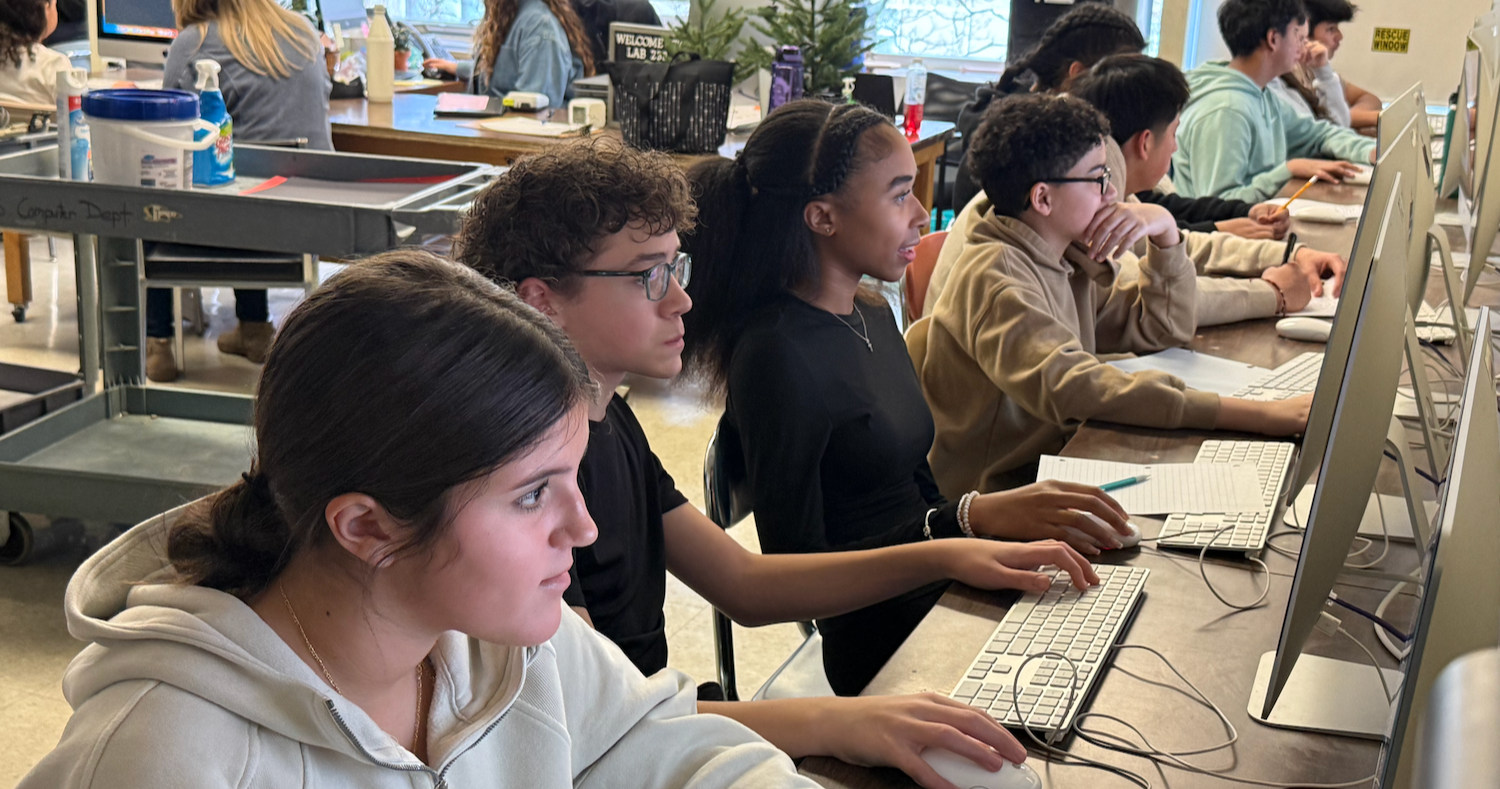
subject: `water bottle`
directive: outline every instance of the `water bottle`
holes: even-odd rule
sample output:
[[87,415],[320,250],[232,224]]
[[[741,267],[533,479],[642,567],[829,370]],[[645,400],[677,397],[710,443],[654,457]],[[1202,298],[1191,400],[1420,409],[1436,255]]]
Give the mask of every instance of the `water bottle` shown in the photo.
[[780,106],[803,97],[804,90],[802,57],[798,46],[787,45],[780,48],[771,66],[770,100],[768,106],[768,112],[773,111]]
[[394,94],[394,37],[388,22],[384,5],[375,5],[373,11],[373,15],[366,44],[366,95],[369,102],[392,103]]
[[904,103],[904,132],[907,139],[914,142],[919,139],[925,101],[927,71],[920,58],[912,60],[907,70],[907,82]]

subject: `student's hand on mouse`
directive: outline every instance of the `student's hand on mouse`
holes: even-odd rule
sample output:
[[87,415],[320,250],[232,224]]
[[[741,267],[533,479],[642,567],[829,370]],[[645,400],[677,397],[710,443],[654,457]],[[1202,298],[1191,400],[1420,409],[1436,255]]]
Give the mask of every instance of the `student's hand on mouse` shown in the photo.
[[1296,252],[1292,259],[1291,264],[1301,269],[1307,278],[1314,296],[1323,296],[1323,280],[1332,278],[1330,295],[1336,297],[1340,295],[1347,268],[1347,262],[1337,254],[1318,251],[1304,246]]
[[1281,204],[1260,203],[1251,207],[1248,217],[1260,224],[1271,226],[1274,230],[1274,238],[1278,240],[1283,239],[1290,228],[1291,220],[1290,212],[1281,211]]
[[1301,64],[1313,69],[1318,69],[1328,64],[1330,58],[1326,46],[1316,40],[1308,40],[1305,45],[1300,57]]
[[1274,240],[1283,237],[1286,231],[1286,227],[1271,223],[1262,222],[1250,217],[1244,217],[1219,221],[1215,223],[1215,229],[1220,232],[1229,233],[1243,238],[1257,240]]
[[1181,239],[1174,217],[1163,207],[1152,204],[1116,202],[1100,208],[1080,239],[1089,248],[1091,257],[1096,260],[1114,259],[1129,250],[1142,238],[1149,238],[1159,249],[1177,245]]
[[1288,264],[1267,269],[1260,274],[1262,279],[1272,284],[1280,291],[1285,302],[1285,312],[1294,313],[1307,307],[1314,295],[1307,278],[1302,270],[1293,264]]
[[[970,524],[977,534],[998,539],[1027,541],[1042,540],[1062,540],[1084,555],[1098,555],[1101,550],[1072,534],[1062,527],[1070,526],[1092,536],[1098,543],[1114,548],[1120,547],[1118,536],[1131,534],[1127,514],[1113,498],[1094,486],[1049,480],[1006,491],[985,494],[974,498],[970,508]],[[1107,523],[1108,529],[1086,516],[1084,512],[1091,513]]]
[[1081,591],[1098,583],[1099,579],[1091,564],[1071,546],[1058,540],[1042,540],[1030,542],[1010,542],[949,539],[936,541],[950,551],[947,576],[951,579],[979,589],[1017,589],[1025,591],[1042,591],[1050,585],[1050,576],[1037,572],[1037,568],[1046,565],[1054,565],[1068,574],[1073,585]]
[[457,72],[457,65],[454,61],[437,58],[428,58],[423,61],[423,68],[436,70],[450,76],[456,76]]
[[1255,433],[1276,437],[1293,436],[1305,431],[1313,396],[1309,394],[1285,400],[1272,402],[1251,401],[1233,398],[1221,398],[1219,414],[1214,425],[1215,429],[1240,432]]
[[901,770],[927,789],[950,789],[953,785],[940,777],[919,755],[925,748],[938,747],[954,752],[987,769],[998,770],[1007,762],[1023,763],[1027,753],[1019,741],[985,712],[932,692],[900,696],[877,696],[818,700],[823,709],[813,713],[823,718],[818,730],[827,732],[829,740],[820,751],[851,764],[870,767],[887,765]]
[[1342,183],[1343,179],[1357,176],[1361,171],[1358,166],[1352,163],[1343,161],[1299,158],[1288,160],[1287,165],[1289,172],[1294,178],[1307,179],[1317,175],[1320,181],[1336,184]]

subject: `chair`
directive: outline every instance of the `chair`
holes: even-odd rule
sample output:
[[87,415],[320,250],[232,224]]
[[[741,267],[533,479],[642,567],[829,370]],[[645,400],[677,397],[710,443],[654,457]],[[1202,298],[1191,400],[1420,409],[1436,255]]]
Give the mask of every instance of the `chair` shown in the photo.
[[926,293],[941,250],[947,236],[947,231],[936,231],[928,234],[922,238],[916,248],[914,261],[907,266],[902,281],[902,290],[905,303],[904,309],[907,326],[922,317]]
[[[707,516],[717,525],[725,529],[737,524],[750,513],[750,498],[739,440],[736,432],[722,418],[707,447],[704,466],[704,491]],[[799,623],[805,637],[804,641],[764,684],[754,696],[755,700],[835,695],[823,670],[822,639],[811,622]],[[715,607],[713,614],[718,679],[727,700],[739,701],[734,658],[732,620]]]

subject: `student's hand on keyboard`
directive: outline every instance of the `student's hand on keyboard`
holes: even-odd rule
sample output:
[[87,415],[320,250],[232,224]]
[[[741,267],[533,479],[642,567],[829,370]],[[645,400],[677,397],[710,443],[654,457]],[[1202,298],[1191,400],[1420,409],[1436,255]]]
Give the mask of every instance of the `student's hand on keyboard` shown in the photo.
[[1051,584],[1051,575],[1035,572],[1042,565],[1054,565],[1068,574],[1074,587],[1081,591],[1098,583],[1099,579],[1091,564],[1071,546],[1058,540],[1043,540],[1031,542],[1014,542],[959,540],[940,540],[945,548],[951,547],[948,577],[976,588],[985,589],[1016,589],[1026,591],[1043,591]]
[[938,747],[954,752],[988,769],[997,770],[1006,762],[1020,763],[1026,759],[1026,750],[1014,736],[983,711],[933,692],[901,696],[880,696],[807,700],[823,707],[815,714],[821,719],[817,729],[829,739],[816,753],[830,755],[848,763],[863,766],[890,766],[898,768],[929,789],[950,787],[919,755],[925,748]]
[[[1132,533],[1127,524],[1128,516],[1115,500],[1095,486],[1049,480],[1006,491],[980,495],[971,504],[970,519],[973,528],[978,535],[1013,541],[1063,540],[1083,554],[1092,555],[1100,553],[1098,548],[1069,534],[1063,527],[1069,526],[1093,536],[1096,542],[1115,548],[1120,547],[1118,536]],[[1105,529],[1082,513],[1091,512],[1110,526]]]
[[1220,411],[1215,425],[1215,429],[1260,434],[1279,437],[1297,435],[1305,430],[1313,396],[1309,394],[1278,401],[1252,401],[1226,397],[1220,399]]
[[1314,296],[1324,295],[1324,279],[1332,279],[1331,295],[1336,297],[1340,295],[1347,268],[1347,261],[1337,254],[1317,251],[1303,246],[1294,256],[1291,264],[1301,270],[1307,279]]
[[1313,293],[1302,270],[1291,264],[1266,269],[1262,272],[1261,278],[1275,287],[1281,294],[1284,300],[1285,313],[1293,313],[1303,310],[1311,301]]
[[1128,251],[1140,240],[1148,237],[1159,249],[1175,246],[1182,240],[1175,218],[1162,206],[1146,203],[1115,203],[1103,206],[1096,214],[1081,238],[1094,260],[1113,259]]

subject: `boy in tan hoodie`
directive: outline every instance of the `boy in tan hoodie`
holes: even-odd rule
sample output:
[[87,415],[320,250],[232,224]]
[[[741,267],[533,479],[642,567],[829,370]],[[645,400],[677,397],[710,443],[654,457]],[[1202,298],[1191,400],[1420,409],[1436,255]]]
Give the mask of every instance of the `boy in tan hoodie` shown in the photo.
[[[912,327],[907,340],[936,423],[936,437],[929,461],[944,494],[1003,489],[1033,480],[1040,455],[1058,452],[1079,423],[1092,419],[1161,428],[1221,429],[1289,436],[1304,428],[1311,397],[1272,403],[1240,401],[1186,388],[1181,380],[1159,372],[1127,373],[1103,363],[1095,354],[1155,351],[1189,342],[1196,326],[1197,274],[1172,215],[1157,205],[1120,202],[1106,160],[1107,119],[1085,102],[1068,96],[1013,96],[992,106],[970,146],[970,163],[990,200],[990,208],[975,218],[932,315]],[[1148,242],[1135,279],[1123,283],[1111,259],[1144,239]]]

